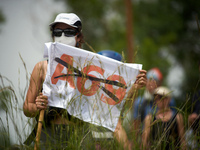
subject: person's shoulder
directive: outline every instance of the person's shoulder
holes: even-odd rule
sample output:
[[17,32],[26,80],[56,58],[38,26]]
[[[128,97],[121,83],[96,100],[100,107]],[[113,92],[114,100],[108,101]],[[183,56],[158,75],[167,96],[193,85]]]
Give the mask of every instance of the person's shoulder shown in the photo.
[[146,114],[145,120],[152,120],[153,115],[151,113],[147,115]]
[[135,104],[139,104],[143,102],[144,98],[143,96],[138,96],[135,100]]
[[183,120],[183,115],[181,113],[177,113],[176,117],[177,121]]
[[47,60],[43,60],[45,61],[40,61],[37,63],[36,64],[34,68],[37,69],[42,69],[47,66]]
[[36,75],[36,76],[40,75],[41,76],[45,71],[46,73],[47,65],[47,61],[45,60],[43,61],[41,61],[37,63],[36,64],[34,67],[33,72],[32,70],[32,75]]
[[179,111],[177,114],[177,117],[183,116]]

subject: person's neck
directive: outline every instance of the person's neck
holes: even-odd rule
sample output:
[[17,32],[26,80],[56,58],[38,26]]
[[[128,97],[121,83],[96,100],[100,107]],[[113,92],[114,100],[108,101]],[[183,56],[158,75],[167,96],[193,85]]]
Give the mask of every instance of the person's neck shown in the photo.
[[159,119],[160,119],[164,122],[165,122],[169,121],[172,115],[172,112],[170,108],[166,108],[164,109],[158,110],[156,114],[156,118]]
[[157,114],[159,114],[163,113],[164,114],[170,112],[172,110],[168,107],[162,109],[158,109]]

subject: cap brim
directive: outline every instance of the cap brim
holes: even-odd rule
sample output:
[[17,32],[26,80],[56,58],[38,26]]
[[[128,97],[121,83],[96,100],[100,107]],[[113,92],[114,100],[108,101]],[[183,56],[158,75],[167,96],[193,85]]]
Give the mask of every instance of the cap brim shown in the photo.
[[64,22],[53,22],[50,24],[48,25],[51,26],[51,27],[56,24],[59,23],[63,23],[68,25],[72,27],[79,28],[77,26],[71,25]]

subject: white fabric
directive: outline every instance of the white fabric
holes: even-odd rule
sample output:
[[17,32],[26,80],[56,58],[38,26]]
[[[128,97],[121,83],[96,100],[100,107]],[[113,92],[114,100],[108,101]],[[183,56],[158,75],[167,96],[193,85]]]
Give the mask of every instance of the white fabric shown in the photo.
[[64,23],[74,27],[76,28],[78,27],[73,24],[77,22],[78,21],[82,21],[80,19],[76,14],[72,13],[61,13],[57,15],[54,21],[55,22],[53,22],[49,25],[51,26],[57,23]]
[[144,93],[144,100],[151,101],[153,100],[153,95],[147,90],[145,90]]
[[171,97],[171,92],[173,91],[170,91],[167,87],[161,86],[159,87],[154,90],[154,94],[158,94],[159,95]]
[[[142,68],[142,65],[138,64],[133,65],[120,62],[107,57],[84,50],[74,47],[55,42],[56,43],[45,43],[45,52],[44,56],[48,56],[48,60],[49,60],[46,77],[43,86],[43,93],[48,96],[49,106],[52,106],[67,109],[70,115],[72,115],[87,122],[92,123],[96,125],[102,126],[114,131],[118,122],[119,116],[125,101],[128,92],[132,85],[135,81],[140,69]],[[127,89],[118,86],[96,81],[92,81],[88,79],[83,82],[82,79],[86,79],[81,76],[75,77],[70,76],[63,78],[62,77],[55,79],[54,77],[64,74],[81,74],[81,72],[88,72],[87,75],[95,77],[101,79],[113,80],[126,85]],[[71,64],[75,69],[70,68],[68,69],[62,65],[58,64],[56,60],[61,59],[66,62],[70,64],[70,59],[71,57]],[[118,101],[115,101],[105,93],[105,89],[109,90],[112,93],[117,97]],[[55,70],[58,70],[58,66],[62,67],[55,75]],[[77,68],[80,72],[76,71]],[[87,77],[86,75],[83,76]]]
[[68,37],[64,35],[64,33],[62,33],[62,35],[59,37],[54,36],[55,40],[55,42],[57,42],[72,46],[75,46],[76,44],[76,36]]
[[95,138],[113,138],[113,133],[111,132],[100,132],[92,131],[92,137]]

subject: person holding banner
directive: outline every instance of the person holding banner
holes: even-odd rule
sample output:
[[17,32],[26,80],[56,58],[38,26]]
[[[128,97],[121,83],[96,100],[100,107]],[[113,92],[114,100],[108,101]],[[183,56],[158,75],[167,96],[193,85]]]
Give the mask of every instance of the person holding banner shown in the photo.
[[[42,61],[37,63],[34,68],[31,75],[30,82],[25,101],[23,107],[24,114],[28,117],[38,117],[40,110],[45,110],[44,119],[45,124],[44,124],[42,129],[40,141],[42,148],[46,149],[51,148],[55,148],[59,149],[70,148],[74,149],[74,147],[81,147],[84,149],[92,149],[90,141],[85,142],[84,140],[88,133],[89,132],[86,127],[88,124],[77,118],[70,115],[66,109],[56,107],[48,106],[49,102],[49,97],[42,92],[43,84],[46,78],[48,64],[49,64],[48,60],[46,61]],[[50,28],[52,35],[53,41],[64,44],[70,46],[80,48],[84,42],[82,31],[82,24],[80,18],[76,14],[72,13],[59,13],[56,17],[54,22],[50,24]],[[135,93],[138,89],[146,85],[146,71],[141,69],[139,74],[136,78],[135,84],[133,84],[129,93],[128,94],[128,98],[134,99]],[[119,120],[116,127],[116,129],[114,132],[118,141],[124,144],[126,148],[129,145],[126,133],[122,127],[120,119]],[[25,142],[28,146],[32,141],[35,134],[35,129]]]
[[[123,139],[127,144],[127,145],[129,144],[127,138],[127,136],[122,126],[121,125],[121,120],[119,120],[118,126],[120,129],[118,133],[116,129],[116,131],[113,135],[113,133],[112,131],[104,127],[100,126],[91,125],[90,129],[92,136],[92,138],[95,144],[95,148],[96,150],[101,149],[106,149],[108,146],[110,150],[111,149],[115,147],[116,147],[115,139],[113,138],[117,138],[117,135],[119,138],[123,138]],[[98,54],[105,56],[109,58],[111,58],[118,61],[123,61],[122,55],[112,50],[101,50],[103,51],[99,51]],[[123,135],[118,136],[117,134],[120,134],[121,131],[121,134],[125,134],[122,136]]]
[[[73,129],[69,129],[68,124],[70,124],[69,119],[71,120],[75,119],[68,114],[66,112],[64,109],[58,108],[48,107],[48,97],[42,94],[42,88],[43,82],[45,79],[47,70],[48,60],[46,61],[42,61],[37,63],[34,68],[31,75],[29,89],[28,89],[25,101],[23,107],[24,114],[28,117],[38,117],[40,110],[46,110],[44,117],[45,125],[42,130],[40,141],[41,145],[44,143],[43,146],[44,149],[49,147],[54,148],[54,147],[59,148],[63,148],[67,147],[67,142],[69,134],[73,132]],[[81,48],[82,43],[84,42],[83,37],[82,30],[82,26],[80,18],[74,13],[61,13],[56,17],[54,22],[50,24],[50,28],[52,35],[53,41],[63,43],[72,46]],[[34,139],[36,135],[36,130],[35,128],[31,134],[24,143],[30,145]],[[52,126],[54,128],[53,133],[51,130]],[[77,124],[81,123],[77,119]]]

